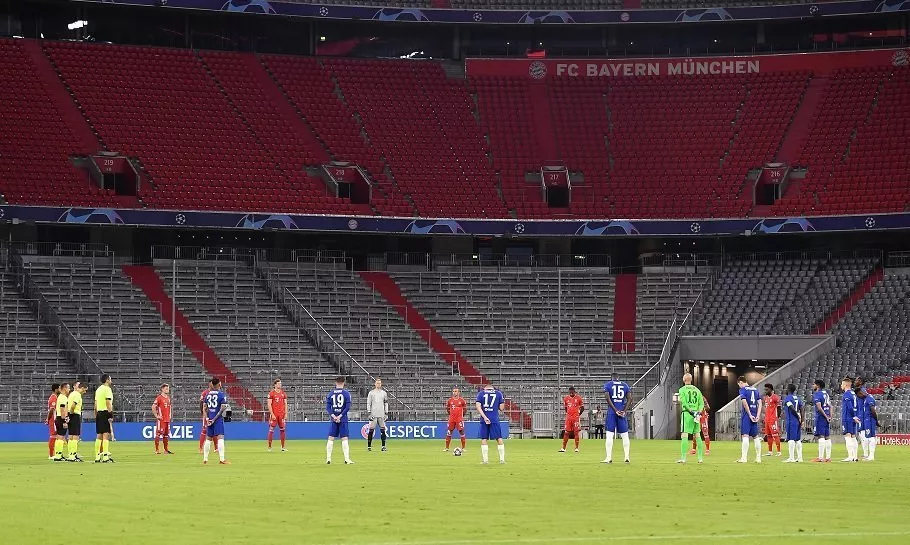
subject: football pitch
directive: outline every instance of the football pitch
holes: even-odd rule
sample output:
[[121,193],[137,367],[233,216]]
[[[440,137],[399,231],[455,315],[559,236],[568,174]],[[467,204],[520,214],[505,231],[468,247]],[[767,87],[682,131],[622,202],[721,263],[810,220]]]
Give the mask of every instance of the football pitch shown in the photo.
[[[463,457],[442,452],[441,441],[389,441],[390,452],[366,452],[364,441],[351,442],[353,466],[344,466],[340,445],[336,445],[332,466],[325,465],[325,443],[318,441],[290,441],[289,452],[266,452],[264,442],[227,441],[226,450],[231,466],[202,465],[196,442],[174,441],[175,456],[154,456],[151,443],[112,443],[116,464],[50,463],[44,444],[0,444],[0,506],[6,543],[175,544],[227,543],[350,545],[594,544],[599,543],[763,543],[767,541],[803,543],[910,543],[910,448],[878,447],[875,463],[783,464],[780,458],[764,458],[764,464],[738,465],[739,443],[715,442],[705,464],[676,465],[678,442],[642,441],[632,443],[632,465],[622,464],[621,444],[614,449],[620,463],[602,464],[603,444],[599,439],[582,442],[582,453],[557,453],[560,444],[553,440],[507,440],[507,463],[499,466],[495,446],[490,448],[491,465],[481,465],[478,441],[470,441]],[[806,459],[816,455],[816,445],[806,444]],[[834,458],[844,457],[844,445],[835,444]]]

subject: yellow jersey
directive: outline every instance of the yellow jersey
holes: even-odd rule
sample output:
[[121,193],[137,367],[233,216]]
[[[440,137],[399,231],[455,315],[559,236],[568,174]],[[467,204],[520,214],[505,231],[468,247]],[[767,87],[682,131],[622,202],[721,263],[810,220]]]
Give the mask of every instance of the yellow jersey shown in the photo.
[[83,399],[82,394],[78,391],[74,391],[68,395],[68,400],[69,404],[72,408],[69,412],[73,414],[81,415],[83,406]]
[[96,389],[95,398],[95,411],[103,411],[108,410],[107,400],[110,400],[111,404],[111,408],[113,408],[113,393],[111,388],[107,384],[102,384]]
[[57,402],[56,400],[57,405],[55,409],[55,415],[58,417],[64,417],[63,411],[68,405],[68,396],[62,393],[57,396]]

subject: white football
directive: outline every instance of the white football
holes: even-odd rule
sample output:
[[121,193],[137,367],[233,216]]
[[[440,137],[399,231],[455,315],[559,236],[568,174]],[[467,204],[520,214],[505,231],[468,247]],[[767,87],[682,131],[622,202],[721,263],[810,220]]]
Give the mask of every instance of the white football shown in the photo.
[[463,454],[463,450],[461,448],[457,447],[453,450],[453,455],[456,456],[460,456]]

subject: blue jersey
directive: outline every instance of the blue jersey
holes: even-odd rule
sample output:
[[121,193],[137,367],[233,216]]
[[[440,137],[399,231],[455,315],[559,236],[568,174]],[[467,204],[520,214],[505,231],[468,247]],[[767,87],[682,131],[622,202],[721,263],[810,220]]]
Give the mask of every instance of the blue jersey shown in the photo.
[[873,414],[871,409],[877,406],[877,404],[873,396],[867,393],[866,397],[861,401],[864,408],[863,413],[864,415],[863,424],[866,429],[872,428],[877,425],[877,419]]
[[790,394],[785,397],[784,403],[785,422],[788,430],[792,426],[799,426],[799,418],[800,410],[803,406],[803,402],[799,397],[794,394]]
[[620,381],[613,380],[604,384],[603,389],[612,403],[612,407],[608,402],[607,413],[617,414],[612,408],[615,406],[616,411],[624,411],[627,406],[631,389],[627,383]]
[[[831,406],[829,394],[824,390],[819,390],[813,394],[813,406],[815,407],[816,415],[816,421],[823,420],[826,418],[822,413],[823,413],[829,417],[831,416]],[[819,411],[818,405],[821,405],[821,411]]]
[[742,407],[742,413],[741,415],[743,420],[758,416],[759,404],[761,401],[761,395],[755,387],[747,386],[740,389],[739,395],[742,400],[745,400],[748,406],[750,415]]
[[[861,424],[865,422],[866,415],[865,400],[857,396],[857,401],[856,399],[857,407],[857,416],[859,419]],[[866,393],[868,399],[868,393],[865,388],[861,388],[861,392],[862,391]]]
[[856,394],[851,389],[844,392],[842,400],[842,424],[845,425],[849,422],[853,422],[853,419],[858,417],[857,400]]
[[485,416],[489,419],[491,423],[499,423],[499,408],[504,402],[504,396],[502,392],[495,389],[489,388],[480,391],[477,395],[475,401],[481,404],[481,408]]
[[209,390],[204,399],[207,418],[211,421],[216,420],[216,415],[219,422],[224,417],[220,415],[222,407],[226,402],[226,395],[223,391],[217,390]]
[[341,416],[342,420],[348,420],[348,413],[352,404],[350,392],[342,388],[335,388],[326,396],[326,409],[328,414],[334,416]]

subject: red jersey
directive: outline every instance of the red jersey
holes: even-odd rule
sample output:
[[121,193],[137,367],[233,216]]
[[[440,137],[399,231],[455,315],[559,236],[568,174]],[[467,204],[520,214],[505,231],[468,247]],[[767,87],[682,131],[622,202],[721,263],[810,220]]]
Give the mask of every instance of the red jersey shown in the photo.
[[56,407],[57,395],[55,394],[51,394],[48,399],[47,406],[48,412],[49,410],[51,415],[47,421],[50,422],[54,422],[56,412],[55,411]]
[[157,407],[160,420],[164,422],[171,422],[171,402],[170,397],[160,394],[156,398],[152,407]]
[[581,408],[583,407],[584,403],[582,397],[578,395],[574,396],[567,395],[563,399],[567,419],[576,419],[580,417]]
[[271,409],[273,414],[278,418],[286,418],[286,409],[287,395],[284,390],[276,391],[274,389],[270,391],[268,398],[271,402]]
[[765,420],[771,420],[776,421],[778,417],[778,410],[780,407],[780,397],[776,394],[772,394],[772,395],[764,397],[765,409]]
[[449,419],[453,421],[459,421],[463,420],[467,404],[465,398],[461,397],[450,397],[446,404]]

